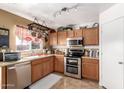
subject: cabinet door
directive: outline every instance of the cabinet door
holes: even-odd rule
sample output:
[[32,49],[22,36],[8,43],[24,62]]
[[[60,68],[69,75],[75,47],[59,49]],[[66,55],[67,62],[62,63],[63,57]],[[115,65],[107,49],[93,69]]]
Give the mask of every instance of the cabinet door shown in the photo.
[[50,70],[49,65],[49,61],[45,62],[44,63],[44,69],[45,75],[49,74]]
[[44,66],[42,61],[41,66],[41,78],[45,77],[44,76]]
[[98,45],[99,43],[99,32],[98,28],[89,28],[87,29],[83,29],[83,33],[84,41],[84,45]]
[[53,57],[46,57],[48,58],[43,58],[32,61],[32,82],[34,82],[40,79],[50,73],[53,72]]
[[98,81],[99,79],[99,69],[98,60],[94,59],[83,59],[82,64],[82,77],[89,79],[96,80]]
[[49,68],[50,70],[49,66],[49,62],[47,61],[45,61],[43,62],[42,63],[43,75],[44,76],[46,76],[49,72]]
[[58,45],[66,45],[67,32],[65,31],[61,32],[63,31],[60,32],[59,30],[58,35]]
[[1,86],[0,87],[3,89],[5,89],[7,85],[6,84],[7,77],[6,73],[7,71],[6,67],[2,67],[0,68],[1,74],[0,72],[1,76],[0,82]]
[[50,33],[50,38],[49,39],[51,47],[52,46],[57,45],[57,32],[53,32],[55,33]]
[[73,38],[74,36],[74,31],[67,31],[67,37],[69,38]]
[[41,64],[35,64],[37,65],[32,65],[32,82],[34,82],[38,80],[42,77],[41,72]]
[[49,63],[50,72],[53,72],[54,71],[53,67],[54,69],[54,57],[51,57]]
[[42,60],[42,67],[43,73],[42,71],[43,74],[41,75],[45,76],[50,73],[53,72],[53,57],[48,57],[43,59]]
[[56,72],[59,72],[64,73],[64,56],[56,56],[55,59],[55,68],[54,68]]
[[81,29],[76,29],[78,30],[74,30],[74,37],[82,37],[83,36],[82,31]]

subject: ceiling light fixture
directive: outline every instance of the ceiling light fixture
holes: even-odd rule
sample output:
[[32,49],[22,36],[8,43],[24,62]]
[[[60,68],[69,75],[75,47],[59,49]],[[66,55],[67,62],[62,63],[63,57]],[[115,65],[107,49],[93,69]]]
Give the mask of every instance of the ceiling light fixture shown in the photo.
[[75,4],[77,5],[74,5],[70,7],[63,7],[61,10],[57,11],[52,15],[55,17],[56,17],[62,14],[62,12],[68,12],[69,14],[69,11],[73,9],[77,9],[78,6],[79,8],[79,4]]

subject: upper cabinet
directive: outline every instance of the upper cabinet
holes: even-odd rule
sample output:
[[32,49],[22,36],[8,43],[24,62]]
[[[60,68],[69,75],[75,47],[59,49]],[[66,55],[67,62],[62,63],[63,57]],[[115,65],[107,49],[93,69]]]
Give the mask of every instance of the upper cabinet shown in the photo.
[[71,31],[60,31],[52,33],[50,33],[50,45],[54,46],[55,45],[66,45],[66,39],[68,38],[83,37],[84,39],[84,45],[99,45],[99,31],[98,27],[93,27],[95,28],[88,28],[82,29],[78,29]]
[[66,45],[67,32],[68,31],[58,31],[58,45]]
[[51,46],[56,45],[57,45],[57,32],[52,32],[54,33],[50,33],[50,39],[49,37],[50,43]]
[[67,38],[73,38],[74,36],[74,31],[67,31]]
[[74,37],[82,37],[82,29],[77,29],[75,30],[74,31]]
[[67,37],[69,38],[78,37],[82,37],[83,36],[82,29],[78,29],[71,31],[67,31]]
[[91,28],[83,29],[83,33],[84,41],[84,45],[99,45],[99,31],[98,27],[94,27],[96,28]]

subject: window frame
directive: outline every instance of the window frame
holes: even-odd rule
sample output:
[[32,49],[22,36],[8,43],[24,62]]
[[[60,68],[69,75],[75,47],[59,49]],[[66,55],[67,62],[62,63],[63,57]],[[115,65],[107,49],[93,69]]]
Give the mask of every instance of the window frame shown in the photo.
[[[16,29],[15,29],[15,36],[16,36],[16,51],[20,52],[23,51],[26,52],[26,51],[32,51],[32,50],[41,50],[43,48],[43,43],[39,43],[40,46],[40,48],[37,49],[32,49],[32,41],[29,41],[31,43],[29,44],[29,49],[25,49],[25,50],[22,49],[22,50],[19,50],[17,49],[17,35],[16,32],[18,28],[17,27],[20,27],[20,29],[23,29],[24,28],[24,29],[27,29],[27,27],[24,26],[16,25]],[[41,38],[42,42],[44,41]],[[24,43],[20,43],[20,45]],[[22,35],[24,35],[22,34]],[[29,30],[28,30],[29,31]],[[30,32],[29,32],[30,33]],[[23,36],[22,36],[23,37]],[[24,38],[23,38],[24,39]]]

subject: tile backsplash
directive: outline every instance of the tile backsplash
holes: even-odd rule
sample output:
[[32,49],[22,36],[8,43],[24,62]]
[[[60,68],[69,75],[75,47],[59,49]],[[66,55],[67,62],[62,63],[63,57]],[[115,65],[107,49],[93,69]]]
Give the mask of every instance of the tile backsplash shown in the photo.
[[84,56],[89,57],[98,58],[99,56],[99,49],[89,48],[91,49],[86,48],[88,49],[84,49]]
[[42,52],[42,50],[34,50],[32,51],[22,51],[21,53],[21,57],[26,57],[37,54],[41,54]]
[[52,52],[53,51],[52,53],[55,54],[59,54],[64,55],[66,50],[66,48],[53,48]]

